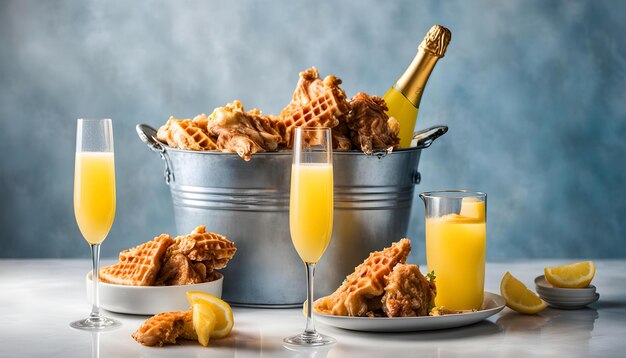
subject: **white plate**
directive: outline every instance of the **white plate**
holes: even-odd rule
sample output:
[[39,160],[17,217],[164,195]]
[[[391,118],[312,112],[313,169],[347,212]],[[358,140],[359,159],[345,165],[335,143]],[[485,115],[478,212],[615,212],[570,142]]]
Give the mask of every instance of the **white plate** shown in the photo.
[[[163,312],[172,311],[182,311],[187,310],[190,306],[186,296],[186,291],[199,291],[206,292],[221,298],[222,290],[223,277],[220,273],[220,278],[214,281],[198,284],[170,286],[135,286],[119,285],[100,282],[99,287],[99,294],[101,307],[109,311],[121,313],[144,315],[152,315]],[[87,298],[88,302],[92,303],[92,286],[91,271],[86,276],[86,280]]]
[[405,332],[444,329],[465,326],[479,322],[497,313],[503,309],[505,305],[505,301],[501,296],[485,291],[483,305],[483,309],[476,312],[460,314],[455,314],[440,316],[406,317],[393,318],[383,317],[370,318],[368,317],[357,317],[337,316],[314,313],[316,321],[331,326],[351,330],[374,332]]

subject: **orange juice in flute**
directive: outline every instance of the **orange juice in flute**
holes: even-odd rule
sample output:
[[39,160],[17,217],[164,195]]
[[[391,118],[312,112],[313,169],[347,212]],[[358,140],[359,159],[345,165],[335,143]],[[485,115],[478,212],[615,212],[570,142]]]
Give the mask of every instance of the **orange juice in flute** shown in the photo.
[[317,263],[328,246],[332,232],[333,218],[333,177],[332,164],[308,163],[292,165],[291,184],[290,217],[290,231],[293,243],[300,257],[306,262]]
[[113,152],[77,152],[75,161],[74,200],[75,215],[80,231],[87,242],[91,244],[99,244],[105,239],[113,223],[116,209],[115,184],[114,156]]

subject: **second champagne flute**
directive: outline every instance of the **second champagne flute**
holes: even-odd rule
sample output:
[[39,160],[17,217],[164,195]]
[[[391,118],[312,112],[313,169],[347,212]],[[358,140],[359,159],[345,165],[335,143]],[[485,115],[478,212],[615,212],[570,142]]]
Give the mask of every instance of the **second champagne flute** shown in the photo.
[[315,329],[312,317],[314,274],[316,265],[328,246],[332,234],[333,220],[333,175],[331,130],[327,128],[300,128],[295,129],[294,151],[291,178],[290,203],[290,232],[293,243],[306,268],[307,280],[307,320],[304,332],[295,336],[285,338],[284,342],[291,345],[307,347],[328,345],[337,342],[332,338],[318,333]]
[[92,255],[92,310],[89,317],[69,324],[74,328],[88,330],[97,330],[116,327],[120,325],[118,321],[101,315],[100,310],[98,289],[99,257],[100,246],[108,234],[114,220],[116,208],[115,179],[113,140],[112,124],[110,119],[78,119],[77,128],[74,191],[74,207],[75,217],[81,233],[90,246]]

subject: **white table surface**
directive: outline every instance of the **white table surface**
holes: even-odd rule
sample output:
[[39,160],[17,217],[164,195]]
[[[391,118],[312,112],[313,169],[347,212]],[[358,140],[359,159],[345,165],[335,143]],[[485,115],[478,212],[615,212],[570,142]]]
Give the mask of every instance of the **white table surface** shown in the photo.
[[[318,331],[336,337],[338,343],[328,348],[294,352],[283,347],[282,338],[303,331],[305,321],[300,309],[262,309],[234,308],[235,328],[227,339],[212,341],[207,349],[191,341],[161,348],[144,347],[133,340],[130,335],[147,317],[117,314],[103,311],[108,315],[122,321],[120,329],[94,334],[69,328],[69,322],[86,317],[91,309],[86,301],[84,276],[90,265],[87,260],[0,260],[0,357],[249,357],[459,357],[515,356],[552,357],[592,356],[597,357],[626,357],[626,260],[596,260],[597,273],[593,282],[600,294],[600,300],[588,308],[570,311],[549,308],[535,316],[520,315],[507,308],[489,319],[471,326],[446,330],[395,334],[353,332],[317,324]],[[509,271],[534,290],[534,277],[541,274],[544,266],[563,263],[563,260],[527,260],[487,264],[486,291],[499,293],[499,282],[504,272]]]

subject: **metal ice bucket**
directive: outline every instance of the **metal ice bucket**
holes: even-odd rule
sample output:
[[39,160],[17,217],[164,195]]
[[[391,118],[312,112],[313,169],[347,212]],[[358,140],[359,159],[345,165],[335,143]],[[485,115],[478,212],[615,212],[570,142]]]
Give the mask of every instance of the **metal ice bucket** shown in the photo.
[[[198,225],[206,225],[208,230],[224,235],[234,242],[239,251],[224,271],[223,298],[233,304],[252,306],[300,306],[306,298],[306,291],[304,267],[292,244],[289,229],[289,198],[292,151],[254,154],[248,163],[233,153],[189,151],[171,148],[156,139],[156,131],[148,125],[139,124],[136,129],[141,139],[165,161],[165,180],[171,191],[178,234],[188,233]],[[417,147],[373,155],[366,155],[359,151],[337,151],[333,153],[334,183],[334,222],[333,235],[329,246],[317,267],[315,285],[315,297],[329,294],[337,288],[348,274],[372,252],[383,248],[406,235],[408,227],[415,185],[421,180],[417,169],[422,149],[429,147],[435,139],[446,133],[448,127],[436,126],[417,133]]]

